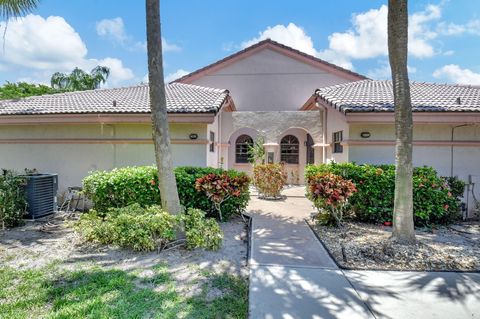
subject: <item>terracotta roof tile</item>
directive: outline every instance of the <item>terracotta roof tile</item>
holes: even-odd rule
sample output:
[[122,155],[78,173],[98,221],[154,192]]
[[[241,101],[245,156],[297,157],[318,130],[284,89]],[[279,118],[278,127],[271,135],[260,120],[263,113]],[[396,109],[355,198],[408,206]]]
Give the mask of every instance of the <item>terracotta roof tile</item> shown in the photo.
[[[354,112],[394,112],[394,107],[393,98],[392,81],[363,80],[363,81],[352,82],[318,89],[316,93],[319,97],[343,113]],[[461,85],[410,82],[410,87],[413,112],[480,112],[480,87]]]
[[[52,114],[97,113],[150,113],[148,84],[129,87],[72,92],[23,98],[18,100],[8,100],[0,101],[0,115],[19,115]],[[169,113],[205,113],[218,111],[228,95],[228,90],[210,88],[187,84],[173,83],[165,86],[166,90],[167,108]]]

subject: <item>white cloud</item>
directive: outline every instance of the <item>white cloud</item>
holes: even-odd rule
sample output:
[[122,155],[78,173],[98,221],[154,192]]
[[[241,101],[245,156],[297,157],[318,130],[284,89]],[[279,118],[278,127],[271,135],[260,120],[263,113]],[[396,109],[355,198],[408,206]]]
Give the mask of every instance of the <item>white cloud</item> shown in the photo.
[[[320,52],[315,49],[312,39],[305,31],[303,28],[293,23],[289,23],[288,25],[276,25],[272,27],[267,27],[267,29],[259,33],[257,37],[241,43],[240,47],[245,48],[265,39],[270,39],[303,52],[326,60],[330,62],[348,69],[353,69],[353,64],[342,56],[335,55],[325,51]],[[231,45],[227,46],[230,50]]]
[[281,25],[277,25],[273,27],[267,27],[267,29],[259,33],[259,36],[250,40],[246,41],[241,44],[241,47],[244,48],[252,45],[268,38],[306,53],[312,55],[316,55],[317,53],[314,47],[313,42],[310,36],[308,36],[302,28],[293,23],[289,23],[287,26]]
[[162,48],[163,52],[178,52],[182,50],[181,47],[175,44],[173,44],[167,41],[166,39],[162,37]]
[[480,73],[477,73],[469,69],[462,69],[457,65],[453,64],[449,64],[442,67],[434,71],[433,75],[435,78],[442,79],[458,84],[476,85],[480,85]]
[[26,17],[9,21],[4,45],[5,49],[0,51],[0,63],[10,70],[18,72],[29,73],[28,77],[36,82],[49,82],[49,77],[55,72],[68,72],[77,67],[89,71],[97,65],[104,65],[111,68],[109,83],[117,85],[124,81],[131,80],[134,76],[132,70],[124,66],[121,60],[112,57],[100,58],[87,58],[88,49],[80,36],[62,17],[52,16],[46,18],[36,15],[27,15]]
[[128,39],[124,26],[123,19],[118,17],[111,19],[104,19],[96,23],[96,30],[98,35],[104,37],[110,38],[113,41],[122,44]]
[[[118,17],[110,19],[105,19],[101,20],[96,23],[96,29],[98,36],[106,38],[110,40],[114,43],[120,45],[129,50],[136,50],[147,51],[147,43],[140,41],[135,41],[133,37],[126,32],[125,25],[121,17]],[[162,46],[163,52],[177,52],[181,51],[181,47],[175,44],[169,42],[164,38],[162,36]]]
[[97,64],[97,60],[90,60],[88,61],[95,61],[93,68],[97,65],[107,66],[110,70],[110,75],[107,81],[109,85],[117,86],[129,80],[134,79],[134,74],[132,70],[124,66],[122,61],[118,59],[114,58],[107,57],[107,58],[99,60]]
[[442,22],[438,24],[437,28],[437,32],[443,35],[455,36],[458,35],[467,34],[476,35],[480,35],[480,19],[471,20],[464,24],[459,24]]
[[[380,60],[379,62],[379,66],[376,68],[372,69],[367,72],[367,77],[378,80],[382,80],[391,79],[391,69],[388,60]],[[407,69],[410,75],[416,73],[417,69],[415,67],[407,66]]]
[[[186,75],[190,73],[190,72],[183,69],[179,69],[173,73],[171,73],[166,76],[165,77],[165,82],[168,83],[173,81]],[[148,81],[148,74],[147,76],[147,83]]]
[[[387,30],[388,8],[385,4],[378,9],[372,9],[363,13],[352,15],[352,28],[344,32],[336,32],[329,36],[329,48],[320,53],[348,61],[351,59],[368,59],[388,55],[388,35]],[[412,14],[409,19],[409,52],[412,56],[420,58],[432,57],[436,52],[431,41],[439,35],[436,32],[432,31],[429,24],[433,21],[440,19],[441,15],[441,7],[433,5],[428,5],[424,11],[417,12]]]
[[[299,26],[293,23],[286,25],[276,25],[272,27],[268,27],[256,37],[242,43],[240,47],[244,48],[260,41],[268,38],[292,47],[301,51],[318,57],[348,69],[353,69],[352,60],[361,59],[368,59],[388,56],[388,39],[387,28],[388,8],[385,4],[376,9],[372,9],[365,12],[352,15],[351,28],[342,32],[335,32],[330,35],[328,48],[321,50],[316,50],[311,37]],[[440,34],[435,25],[441,17],[441,5],[427,5],[424,10],[413,13],[409,18],[409,54],[418,58],[431,57],[440,52],[434,48],[434,41]],[[227,50],[232,46],[228,45]]]

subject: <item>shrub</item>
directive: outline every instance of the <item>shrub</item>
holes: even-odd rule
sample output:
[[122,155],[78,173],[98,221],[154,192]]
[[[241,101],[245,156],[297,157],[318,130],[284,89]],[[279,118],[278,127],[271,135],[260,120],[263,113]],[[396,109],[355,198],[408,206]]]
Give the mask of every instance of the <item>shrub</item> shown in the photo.
[[307,182],[308,186],[308,198],[312,201],[319,212],[318,219],[322,224],[341,226],[342,224],[345,205],[347,204],[348,200],[357,190],[354,184],[349,180],[347,180],[340,176],[330,173],[317,173],[319,174],[309,176]]
[[150,251],[163,246],[176,238],[176,231],[180,226],[180,222],[184,221],[187,248],[191,249],[196,248],[217,249],[221,246],[223,234],[217,222],[213,218],[205,219],[205,213],[197,209],[189,209],[185,215],[172,215],[166,212],[159,206],[141,207],[138,203],[122,208],[112,208],[105,212],[100,212],[93,210],[81,215],[79,220],[74,225],[76,231],[80,233],[86,240],[106,244],[113,244],[139,251]]
[[108,212],[100,212],[93,210],[81,215],[75,227],[88,241],[95,241],[104,244],[115,244],[121,247],[130,248],[134,250],[145,251],[150,251],[174,239],[176,235],[175,230],[178,225],[178,218],[162,210],[160,206],[152,206],[144,208],[137,204],[134,204],[126,207],[110,209]]
[[22,223],[26,207],[26,198],[25,191],[26,179],[11,171],[3,170],[3,173],[0,177],[0,223],[3,230],[6,227],[13,227]]
[[219,215],[220,222],[222,219],[221,205],[227,200],[232,197],[240,197],[243,193],[248,192],[249,180],[248,176],[244,175],[231,177],[225,173],[218,174],[211,173],[203,177],[197,178],[195,186],[196,190],[200,192],[204,192],[213,204]]
[[[355,219],[366,222],[379,222],[392,221],[394,201],[395,175],[395,165],[359,165],[352,163],[332,163],[306,167],[306,178],[321,173],[329,172],[350,180],[355,184],[358,192],[352,195],[349,201],[353,211]],[[415,219],[415,225],[443,224],[448,223],[451,218],[459,214],[459,201],[453,194],[448,184],[443,178],[439,177],[434,169],[429,167],[416,167],[414,171],[413,182],[414,191],[413,195]]]
[[212,250],[216,250],[220,248],[222,243],[223,233],[218,223],[212,218],[205,218],[205,213],[198,209],[188,209],[183,218],[185,230],[186,243],[188,249],[201,248]]
[[[95,210],[104,212],[111,208],[118,208],[127,206],[136,203],[143,207],[154,205],[160,203],[160,195],[158,187],[158,177],[156,168],[153,166],[144,166],[140,167],[128,167],[116,169],[109,171],[101,171],[93,172],[83,180],[84,190],[85,194],[93,203]],[[225,171],[225,170],[206,167],[177,167],[175,171],[179,196],[181,204],[186,208],[197,208],[202,210],[213,216],[216,214],[216,210],[205,193],[199,192],[195,189],[195,184],[197,179],[211,173],[219,174],[226,173],[230,178],[245,176],[245,174],[232,170]],[[244,210],[248,203],[250,197],[247,186],[238,197],[229,197],[222,205],[222,211],[223,215],[227,220],[232,214]]]
[[265,197],[270,197],[275,198],[279,197],[281,191],[285,185],[287,180],[287,175],[282,164],[274,163],[267,164],[255,165],[253,170],[254,178],[254,184],[257,188],[260,194]]

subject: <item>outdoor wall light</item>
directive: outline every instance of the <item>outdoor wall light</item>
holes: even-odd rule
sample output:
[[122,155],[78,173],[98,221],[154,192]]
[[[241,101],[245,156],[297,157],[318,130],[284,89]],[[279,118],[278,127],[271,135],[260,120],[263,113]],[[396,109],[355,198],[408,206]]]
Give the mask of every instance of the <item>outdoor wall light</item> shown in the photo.
[[360,136],[363,138],[369,138],[371,135],[371,133],[366,131],[362,132],[361,131]]
[[194,133],[191,133],[189,136],[190,139],[192,140],[196,140],[198,138],[198,134]]

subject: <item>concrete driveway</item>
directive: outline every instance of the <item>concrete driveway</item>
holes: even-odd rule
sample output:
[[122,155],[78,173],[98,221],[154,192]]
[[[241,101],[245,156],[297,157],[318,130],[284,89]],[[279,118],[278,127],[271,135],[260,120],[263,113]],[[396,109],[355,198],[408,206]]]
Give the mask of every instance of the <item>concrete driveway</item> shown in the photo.
[[378,318],[480,318],[480,274],[436,273],[363,271],[344,271],[338,268],[304,221],[313,210],[310,203],[304,196],[304,187],[294,187],[283,191],[287,198],[279,201],[267,201],[253,197],[249,205],[249,212],[252,217],[252,240],[250,250],[250,287],[249,304],[250,318]]

